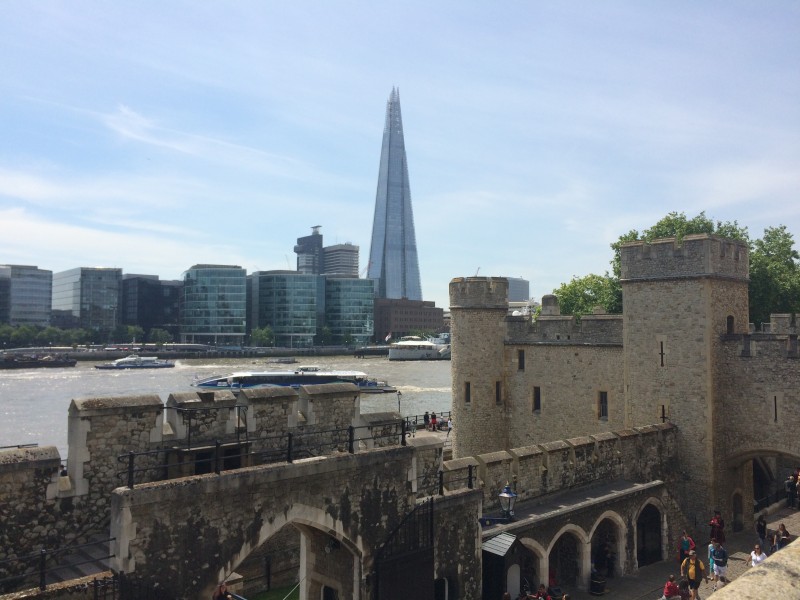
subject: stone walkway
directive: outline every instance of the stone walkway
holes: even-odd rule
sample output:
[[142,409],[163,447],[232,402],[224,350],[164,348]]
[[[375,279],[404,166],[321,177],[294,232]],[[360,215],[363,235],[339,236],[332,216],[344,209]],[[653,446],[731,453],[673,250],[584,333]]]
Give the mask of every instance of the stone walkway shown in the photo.
[[[670,574],[675,574],[679,579],[679,567],[676,561],[663,561],[640,569],[637,574],[608,580],[605,597],[615,600],[658,600],[662,594],[664,584]],[[729,555],[728,578],[734,580],[749,568],[749,555],[757,539],[755,533],[750,531],[743,531],[727,535],[727,548]],[[781,508],[766,518],[770,530],[776,530],[779,523],[783,523],[795,541],[800,533],[800,511]],[[569,592],[571,600],[588,600],[598,598],[587,591],[565,590]],[[713,584],[704,582],[700,587],[700,596],[703,600],[713,595],[712,588]],[[707,543],[697,540],[698,556],[707,564]]]

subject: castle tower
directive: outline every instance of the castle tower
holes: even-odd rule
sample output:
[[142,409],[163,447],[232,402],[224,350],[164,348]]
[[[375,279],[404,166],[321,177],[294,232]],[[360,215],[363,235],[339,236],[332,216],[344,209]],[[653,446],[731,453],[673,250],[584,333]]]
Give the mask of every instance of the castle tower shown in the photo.
[[686,236],[680,244],[673,239],[660,239],[650,244],[635,242],[621,246],[621,278],[624,312],[623,320],[625,423],[628,428],[658,422],[663,408],[668,418],[679,427],[680,443],[677,480],[687,488],[678,490],[678,496],[686,499],[685,511],[688,522],[697,524],[696,534],[706,533],[705,525],[715,507],[731,515],[729,494],[734,476],[723,463],[733,441],[724,437],[725,415],[722,410],[724,398],[717,393],[722,335],[748,333],[748,253],[746,244],[705,234]]
[[505,327],[504,321],[508,312],[508,281],[504,278],[472,277],[452,279],[449,285],[451,324],[451,366],[453,395],[451,408],[454,424],[453,457],[460,458],[508,448],[508,429],[506,425],[506,396],[503,387],[503,370]]
[[376,297],[383,298],[421,301],[422,297],[410,189],[399,96],[399,91],[393,88],[387,104],[385,125],[381,153],[368,271],[368,278],[377,280]]

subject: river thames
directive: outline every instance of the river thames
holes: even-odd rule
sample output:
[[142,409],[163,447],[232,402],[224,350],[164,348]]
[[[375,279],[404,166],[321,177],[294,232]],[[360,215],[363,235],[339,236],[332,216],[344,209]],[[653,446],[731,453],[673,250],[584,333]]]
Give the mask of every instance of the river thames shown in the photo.
[[[450,361],[415,361],[391,362],[385,357],[358,359],[343,356],[303,358],[296,365],[268,364],[265,359],[181,359],[170,369],[108,371],[95,369],[92,361],[82,361],[74,368],[54,369],[0,370],[0,446],[31,444],[57,447],[63,461],[67,458],[67,433],[68,409],[72,399],[83,398],[157,394],[165,403],[170,393],[196,390],[190,384],[197,378],[243,370],[290,370],[300,364],[313,364],[324,368],[363,371],[372,377],[386,381],[400,391],[400,411],[403,416],[421,414],[427,411],[441,412],[451,410],[451,384]],[[361,395],[361,413],[398,410],[398,395],[393,393]]]

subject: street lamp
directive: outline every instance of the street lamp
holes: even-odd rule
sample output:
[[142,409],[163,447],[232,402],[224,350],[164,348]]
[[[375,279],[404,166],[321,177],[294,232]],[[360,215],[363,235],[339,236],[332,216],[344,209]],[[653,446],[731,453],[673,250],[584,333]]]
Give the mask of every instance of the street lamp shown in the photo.
[[503,519],[513,520],[514,514],[514,506],[517,495],[511,488],[508,482],[507,482],[503,490],[498,496],[501,506]]
[[402,394],[398,389],[397,393],[398,409],[398,413],[401,413],[401,409],[400,402]]

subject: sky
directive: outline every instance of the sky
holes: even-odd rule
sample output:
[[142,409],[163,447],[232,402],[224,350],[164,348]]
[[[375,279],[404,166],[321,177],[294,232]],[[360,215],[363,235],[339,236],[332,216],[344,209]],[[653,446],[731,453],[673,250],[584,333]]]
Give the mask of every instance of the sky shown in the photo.
[[104,266],[176,280],[193,264],[236,264],[251,271],[296,268],[294,244],[318,224],[326,245],[349,242],[360,246],[360,270],[367,267],[386,102],[393,87],[399,87],[424,300],[447,309],[449,280],[473,275],[525,277],[536,300],[574,277],[610,270],[610,244],[632,229],[643,231],[671,211],[737,222],[758,239],[767,227],[783,225],[800,237],[800,3],[792,1],[515,1],[492,3],[467,0],[407,1],[100,1],[1,0],[0,11],[0,263],[34,265],[57,272],[77,267]]

